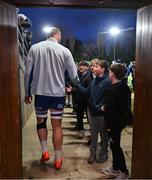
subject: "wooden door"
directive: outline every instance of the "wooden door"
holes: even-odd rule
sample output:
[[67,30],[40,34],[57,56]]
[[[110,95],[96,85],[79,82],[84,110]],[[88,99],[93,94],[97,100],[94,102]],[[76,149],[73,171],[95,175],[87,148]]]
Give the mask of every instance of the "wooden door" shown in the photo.
[[20,115],[19,108],[20,110],[19,99],[19,95],[18,72],[18,63],[17,40],[17,22],[16,7],[7,4],[0,1],[0,178],[4,178],[7,179],[11,178],[15,179],[16,178],[21,178],[22,163],[21,152],[22,154],[21,147],[21,128]]
[[141,9],[137,13],[137,31],[136,54],[136,76],[135,105],[135,117],[133,137],[133,141],[132,162],[132,178],[141,178],[145,179],[148,178],[152,178],[152,5]]

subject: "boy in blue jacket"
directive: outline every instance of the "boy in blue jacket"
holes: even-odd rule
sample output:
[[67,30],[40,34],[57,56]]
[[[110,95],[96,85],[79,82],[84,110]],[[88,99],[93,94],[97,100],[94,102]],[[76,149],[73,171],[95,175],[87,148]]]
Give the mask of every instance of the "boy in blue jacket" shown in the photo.
[[[88,89],[81,87],[83,86],[79,85],[77,87],[81,92],[86,93],[88,94],[89,98],[89,102],[90,122],[91,137],[90,150],[90,155],[88,159],[88,163],[91,164],[95,162],[102,163],[106,161],[107,161],[108,157],[107,151],[108,145],[108,137],[106,129],[105,121],[104,116],[104,112],[101,111],[101,107],[104,103],[106,99],[105,94],[105,90],[109,87],[111,83],[108,78],[107,74],[108,70],[108,62],[104,60],[98,60],[93,66],[93,70],[96,75],[95,79],[93,79]],[[97,149],[98,135],[100,132],[102,143],[102,148],[99,153],[98,158],[96,153],[97,151]]]

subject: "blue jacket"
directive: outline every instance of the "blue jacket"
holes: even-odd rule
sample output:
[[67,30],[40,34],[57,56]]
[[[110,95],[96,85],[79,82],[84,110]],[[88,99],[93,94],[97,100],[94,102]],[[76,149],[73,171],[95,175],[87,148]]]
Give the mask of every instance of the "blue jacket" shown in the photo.
[[86,93],[88,94],[89,98],[89,110],[91,115],[93,116],[97,116],[104,115],[104,112],[101,111],[101,106],[105,103],[107,95],[106,97],[105,92],[105,91],[111,84],[111,82],[107,76],[108,75],[105,75],[101,77],[95,77],[97,78],[93,79],[90,85],[87,89],[82,87],[82,86],[79,85],[78,88],[81,92]]

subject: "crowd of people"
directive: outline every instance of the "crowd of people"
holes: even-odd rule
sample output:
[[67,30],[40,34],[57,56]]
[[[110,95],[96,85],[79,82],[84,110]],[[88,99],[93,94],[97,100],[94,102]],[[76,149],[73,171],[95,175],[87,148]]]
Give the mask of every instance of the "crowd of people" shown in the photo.
[[[83,125],[84,113],[86,114],[90,129],[91,136],[89,141],[90,147],[90,154],[88,158],[88,163],[92,164],[95,162],[102,163],[108,160],[108,147],[109,143],[112,151],[113,163],[111,167],[101,169],[103,173],[109,175],[124,179],[129,177],[129,172],[127,168],[123,151],[120,145],[121,133],[126,126],[132,123],[131,102],[131,92],[126,82],[126,75],[128,71],[127,67],[121,63],[113,63],[110,67],[107,61],[96,58],[91,61],[90,63],[84,60],[80,61],[79,64],[75,63],[71,53],[69,50],[60,44],[61,38],[61,30],[53,26],[46,40],[38,43],[31,46],[26,61],[25,84],[25,103],[29,104],[32,100],[32,94],[35,94],[35,111],[37,119],[37,130],[38,136],[42,150],[42,155],[40,160],[43,164],[48,161],[50,157],[47,145],[47,127],[46,123],[49,109],[51,113],[51,121],[53,132],[52,139],[55,152],[54,167],[56,169],[61,169],[63,161],[62,149],[63,135],[61,126],[63,113],[63,109],[65,104],[65,94],[72,94],[74,112],[76,113],[77,122],[75,127],[73,130],[79,131],[80,138],[83,138],[84,134],[84,129]],[[97,156],[97,151],[98,133],[101,137],[101,151]]]

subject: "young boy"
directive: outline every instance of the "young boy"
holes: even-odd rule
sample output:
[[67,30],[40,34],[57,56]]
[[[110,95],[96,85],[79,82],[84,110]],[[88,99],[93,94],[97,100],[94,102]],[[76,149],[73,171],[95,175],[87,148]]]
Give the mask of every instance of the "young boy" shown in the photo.
[[[108,69],[108,65],[107,61],[101,60],[97,60],[95,64],[94,62],[93,68],[93,72],[97,75],[96,76],[92,81],[90,86],[88,89],[81,87],[83,86],[78,85],[78,89],[82,92],[84,93],[88,93],[89,97],[89,102],[90,122],[91,137],[90,150],[90,155],[88,160],[89,161],[87,162],[91,164],[95,162],[102,163],[106,161],[107,161],[108,157],[107,153],[108,141],[108,136],[106,130],[104,116],[104,112],[101,111],[101,107],[105,100],[105,90],[111,84],[108,78],[107,73]],[[102,141],[102,148],[98,157],[97,159],[96,156],[97,148],[98,134],[100,133]]]
[[[78,130],[79,132],[79,137],[82,138],[83,138],[84,134],[83,120],[84,118],[84,113],[85,111],[87,116],[88,99],[88,96],[83,94],[84,93],[80,93],[82,92],[76,89],[75,94],[76,92],[76,111],[77,123],[75,128],[74,129],[74,130]],[[88,62],[83,60],[84,61],[80,61],[78,67],[78,72],[79,70],[78,74],[80,82],[79,82],[82,87],[87,88],[90,84],[92,80],[91,74],[89,70],[89,64]],[[73,87],[73,91],[74,93],[74,89]],[[88,115],[87,118],[88,120]]]
[[108,131],[108,133],[110,141],[110,147],[112,151],[113,161],[112,167],[105,168],[101,169],[104,174],[116,176],[116,178],[121,179],[126,179],[129,177],[129,173],[127,168],[126,165],[124,154],[122,149],[120,146],[121,133],[123,128],[127,125],[127,121],[125,121],[125,113],[127,108],[129,108],[131,99],[131,93],[129,88],[127,84],[122,81],[122,80],[126,74],[127,70],[125,66],[122,64],[114,64],[110,66],[109,73],[109,77],[112,82],[112,84],[110,88],[106,91],[107,97],[105,103],[100,109],[106,113],[106,123]]

